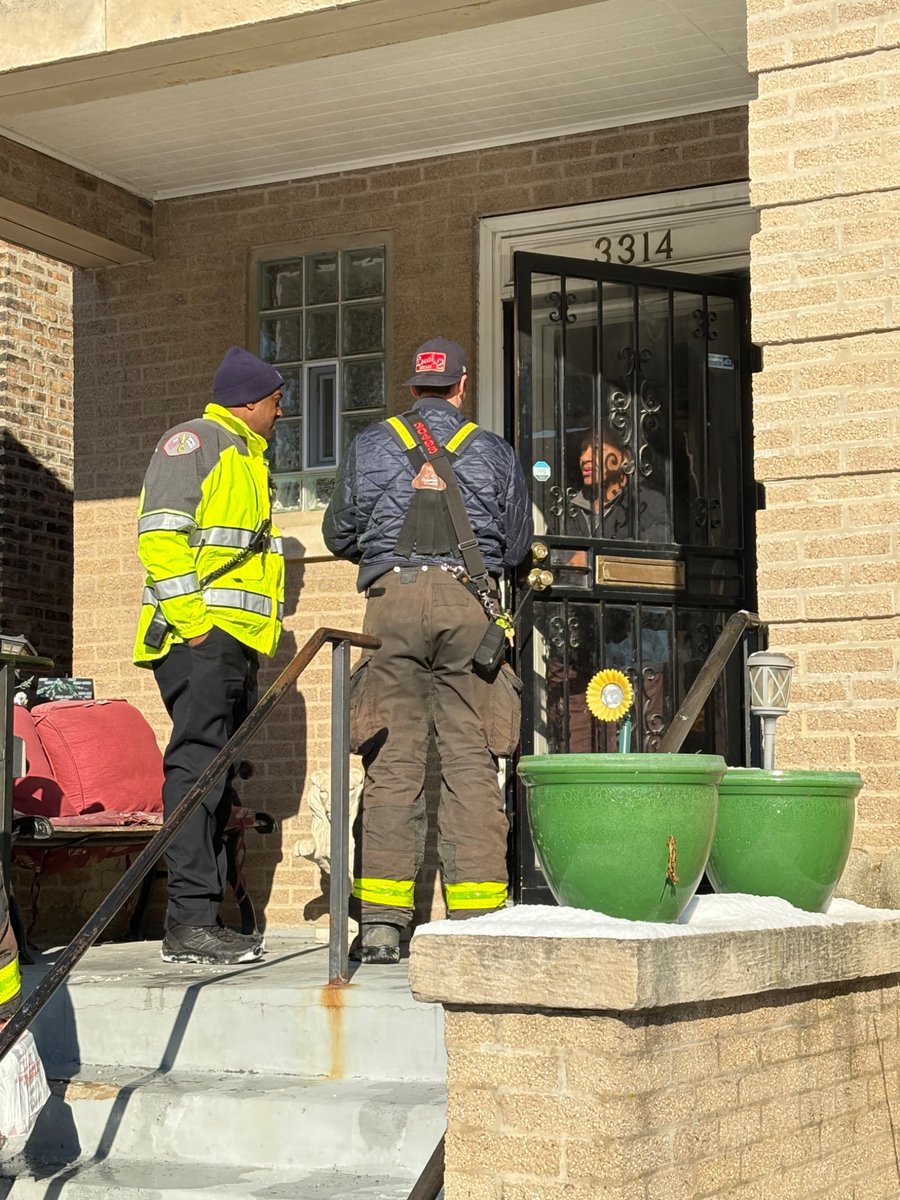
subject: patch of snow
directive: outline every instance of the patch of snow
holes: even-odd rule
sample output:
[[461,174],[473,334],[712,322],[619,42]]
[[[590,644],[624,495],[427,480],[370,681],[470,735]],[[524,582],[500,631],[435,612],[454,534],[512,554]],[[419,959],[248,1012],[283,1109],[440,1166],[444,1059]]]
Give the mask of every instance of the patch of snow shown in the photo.
[[606,938],[636,940],[720,932],[817,926],[837,926],[852,922],[894,920],[900,919],[900,910],[869,908],[847,899],[833,899],[825,913],[813,913],[798,909],[781,898],[733,894],[695,895],[677,923],[632,921],[582,909],[539,905],[519,905],[464,921],[440,920],[418,927],[413,937],[442,935],[539,937],[548,938]]

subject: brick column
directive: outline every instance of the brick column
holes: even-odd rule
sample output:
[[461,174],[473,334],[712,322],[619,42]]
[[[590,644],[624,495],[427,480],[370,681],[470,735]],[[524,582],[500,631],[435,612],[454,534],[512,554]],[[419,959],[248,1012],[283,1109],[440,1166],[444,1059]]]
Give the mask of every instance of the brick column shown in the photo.
[[445,1200],[727,1200],[895,1200],[900,1193],[900,1170],[894,1145],[900,1060],[898,1032],[897,919],[763,930],[739,926],[727,931],[645,938],[553,936],[567,915],[543,913],[545,936],[508,936],[446,931],[449,921],[428,926],[413,937],[410,980],[417,998],[444,1003],[448,1066]]
[[750,106],[750,168],[752,201],[760,209],[761,227],[751,246],[753,339],[764,347],[764,368],[753,384],[756,475],[766,486],[766,506],[758,521],[760,611],[772,627],[772,644],[792,654],[798,664],[793,712],[779,724],[779,766],[857,768],[866,780],[859,807],[857,844],[881,853],[900,842],[897,763],[900,759],[900,285],[900,13],[895,0],[748,0],[749,63],[759,78],[759,99]]
[[26,634],[40,654],[54,657],[63,668],[71,663],[73,458],[72,349],[72,269],[43,257],[0,241],[0,467],[0,630],[12,634]]

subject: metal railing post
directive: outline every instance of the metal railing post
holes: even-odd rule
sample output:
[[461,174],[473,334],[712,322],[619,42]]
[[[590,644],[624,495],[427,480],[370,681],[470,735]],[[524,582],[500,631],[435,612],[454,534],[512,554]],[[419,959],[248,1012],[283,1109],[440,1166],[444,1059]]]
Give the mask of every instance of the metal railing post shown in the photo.
[[331,802],[330,887],[329,911],[330,919],[329,942],[329,983],[333,985],[346,984],[349,980],[348,943],[349,877],[351,866],[349,859],[350,818],[349,813],[349,713],[350,647],[347,641],[342,640],[333,644],[332,659]]

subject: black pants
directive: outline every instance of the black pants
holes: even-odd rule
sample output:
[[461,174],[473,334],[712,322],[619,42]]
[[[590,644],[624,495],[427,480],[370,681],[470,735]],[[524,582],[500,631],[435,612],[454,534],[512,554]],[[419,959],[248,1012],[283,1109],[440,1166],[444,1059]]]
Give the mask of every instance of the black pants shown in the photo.
[[[164,757],[163,813],[168,817],[256,704],[258,654],[218,627],[214,627],[206,639],[194,648],[179,643],[153,668],[162,699],[174,726]],[[168,874],[167,924],[215,925],[226,884],[226,860],[223,837],[235,795],[231,785],[231,770],[218,779],[196,812],[181,829],[165,855]]]

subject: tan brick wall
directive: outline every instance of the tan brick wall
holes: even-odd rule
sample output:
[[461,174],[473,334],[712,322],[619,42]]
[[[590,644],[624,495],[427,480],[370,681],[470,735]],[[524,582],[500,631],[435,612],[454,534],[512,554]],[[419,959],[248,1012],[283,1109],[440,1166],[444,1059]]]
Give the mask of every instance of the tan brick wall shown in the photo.
[[0,630],[12,634],[25,633],[40,653],[56,658],[63,667],[70,663],[71,647],[73,464],[72,272],[60,264],[0,241],[0,428],[3,434],[0,455]]
[[[60,255],[68,242],[75,256],[68,261],[81,262],[79,254],[88,252],[108,257],[112,261],[127,261],[152,254],[153,208],[149,201],[111,183],[15,141],[0,136],[0,199],[22,207],[29,215],[10,218],[21,222],[19,232],[24,240],[31,230],[37,237],[46,232],[60,239]],[[2,216],[9,216],[4,206]]]
[[848,1200],[852,1196],[887,1200],[900,1194],[900,1174],[892,1134],[900,1076],[897,976],[659,1010],[643,1014],[446,1010],[449,1091],[445,1200],[799,1200]]
[[[76,275],[76,565],[75,594],[76,670],[96,678],[98,694],[126,696],[146,711],[161,739],[167,727],[151,677],[129,665],[141,576],[135,553],[134,513],[140,482],[155,441],[165,428],[200,409],[209,395],[211,376],[225,347],[246,342],[249,257],[253,247],[296,242],[312,247],[349,234],[389,237],[389,372],[394,382],[405,377],[414,345],[437,330],[476,349],[477,228],[479,216],[746,178],[745,110],[738,109],[326,177],[160,203],[156,210],[156,261]],[[308,813],[299,804],[312,770],[328,770],[330,725],[328,658],[324,652],[253,755],[260,770],[243,788],[246,802],[271,810],[283,821],[282,834],[266,848],[252,834],[248,867],[271,924],[291,927],[323,912],[324,904],[318,870],[292,854],[295,839],[307,831]],[[288,577],[298,598],[276,666],[320,624],[360,627],[362,612],[351,567],[329,561],[292,565]],[[56,883],[46,880],[39,933],[73,917],[53,900]],[[401,389],[391,385],[391,403],[402,404]]]
[[779,762],[781,766],[855,768],[865,777],[855,842],[882,854],[900,842],[900,337],[900,186],[900,18],[892,0],[841,0],[812,4],[788,0],[748,0],[750,61],[759,74],[759,99],[750,106],[751,199],[761,210],[761,227],[751,246],[753,338],[764,347],[764,369],[754,380],[755,474],[766,486],[767,505],[757,518],[760,611],[771,626],[771,642],[798,662],[792,712],[779,723]]

